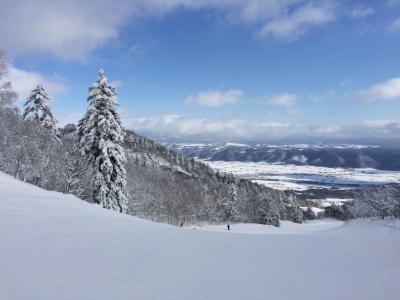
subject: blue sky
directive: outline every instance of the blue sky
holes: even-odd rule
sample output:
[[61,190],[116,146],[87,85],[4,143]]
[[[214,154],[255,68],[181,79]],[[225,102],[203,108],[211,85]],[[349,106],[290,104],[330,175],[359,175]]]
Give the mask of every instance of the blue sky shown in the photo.
[[392,0],[371,1],[307,0],[220,0],[171,0],[61,1],[39,0],[33,1],[1,0],[0,8],[0,48],[4,49],[11,60],[10,77],[22,100],[38,81],[42,82],[52,97],[52,105],[61,125],[77,120],[86,110],[87,87],[96,79],[98,69],[104,68],[109,79],[117,88],[123,119],[125,126],[159,139],[172,137],[195,140],[259,140],[272,141],[284,138],[304,136],[320,139],[365,141],[383,138],[398,140],[400,136],[400,1]]

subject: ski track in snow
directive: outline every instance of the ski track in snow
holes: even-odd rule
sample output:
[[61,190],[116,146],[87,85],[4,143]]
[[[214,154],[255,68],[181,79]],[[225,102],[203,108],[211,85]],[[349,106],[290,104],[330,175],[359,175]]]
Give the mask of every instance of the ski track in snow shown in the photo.
[[114,299],[212,300],[319,299],[400,299],[400,221],[358,221],[345,224],[329,220],[301,225],[284,222],[281,228],[251,224],[232,224],[232,232],[212,232],[225,230],[225,225],[208,225],[201,230],[185,229],[154,223],[103,209],[95,205],[84,202],[72,196],[42,190],[0,173],[0,299],[12,300],[29,299]]

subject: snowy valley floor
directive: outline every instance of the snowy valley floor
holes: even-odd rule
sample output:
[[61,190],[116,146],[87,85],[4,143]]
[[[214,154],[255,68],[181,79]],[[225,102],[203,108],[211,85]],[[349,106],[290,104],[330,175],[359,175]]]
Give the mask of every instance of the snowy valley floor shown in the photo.
[[224,161],[204,161],[211,167],[222,172],[235,174],[271,188],[283,190],[305,191],[311,188],[321,189],[324,188],[332,188],[346,189],[359,186],[378,186],[383,184],[396,183],[400,183],[400,172],[394,171],[379,170],[370,168],[337,168],[319,167],[308,165],[278,164],[274,163],[258,162]]
[[279,229],[268,226],[245,224],[233,225],[231,233],[226,231],[224,226],[204,226],[200,228],[179,228],[149,222],[103,209],[72,197],[39,189],[0,173],[0,299],[173,299],[207,299],[241,299],[400,299],[400,223],[392,221],[360,221],[342,224],[334,221],[323,221],[302,225],[286,223]]

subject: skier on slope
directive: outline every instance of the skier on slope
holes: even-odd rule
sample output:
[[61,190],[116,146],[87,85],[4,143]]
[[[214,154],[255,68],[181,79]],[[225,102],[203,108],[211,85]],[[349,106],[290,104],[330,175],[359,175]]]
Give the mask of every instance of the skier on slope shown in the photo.
[[227,226],[227,230],[230,231],[230,224],[228,222]]

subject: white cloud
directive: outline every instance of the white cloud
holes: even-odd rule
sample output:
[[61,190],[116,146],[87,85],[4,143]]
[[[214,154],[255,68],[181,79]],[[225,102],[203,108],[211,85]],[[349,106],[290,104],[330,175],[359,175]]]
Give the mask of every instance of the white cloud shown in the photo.
[[[245,23],[260,31],[263,36],[273,36],[278,38],[293,39],[303,34],[311,27],[321,25],[333,20],[335,12],[333,6],[325,5],[310,5],[315,1],[307,0],[200,0],[100,0],[37,0],[33,1],[17,0],[1,0],[0,5],[0,33],[2,46],[11,56],[35,53],[45,53],[67,60],[84,60],[92,50],[96,49],[119,37],[120,30],[128,24],[133,24],[145,18],[161,17],[176,9],[211,10],[218,12],[215,16],[220,16],[232,23]],[[332,2],[336,0],[326,0],[321,3]]]
[[297,96],[292,94],[284,93],[286,94],[277,95],[267,98],[266,103],[269,105],[278,107],[282,108],[287,112],[291,114],[296,114],[301,113],[301,111],[297,106]]
[[268,21],[262,28],[259,33],[262,36],[266,37],[270,36],[290,41],[298,38],[305,33],[310,27],[325,24],[334,20],[335,16],[333,8],[329,5],[317,6],[307,4],[291,13]]
[[272,105],[288,108],[289,107],[293,107],[296,103],[296,99],[298,98],[294,95],[286,93],[286,94],[279,95],[273,96],[270,99],[269,97],[268,103]]
[[323,124],[311,126],[289,123],[248,121],[240,119],[224,120],[201,118],[193,118],[176,115],[163,115],[158,117],[136,118],[124,118],[124,123],[127,128],[131,128],[140,133],[158,139],[169,139],[174,138],[183,140],[190,139],[201,141],[227,141],[260,140],[267,141],[278,140],[293,137],[310,137],[331,139],[346,138],[362,138],[366,139],[375,138],[400,138],[400,121],[386,120],[376,120],[366,121],[356,124],[338,125],[340,124]]
[[10,65],[8,74],[6,80],[11,81],[13,89],[17,92],[19,101],[24,100],[29,96],[30,92],[34,89],[37,84],[43,84],[44,88],[48,93],[50,97],[54,97],[61,93],[65,92],[68,88],[59,78],[55,77],[52,78],[46,77],[36,72],[28,71],[19,69]]
[[[15,55],[36,52],[48,53],[64,59],[82,59],[89,51],[102,45],[105,41],[118,37],[118,28],[124,17],[123,10],[112,4],[107,8],[105,1],[101,1],[96,5],[91,1],[48,1],[44,0],[30,1],[15,0],[11,1],[2,1],[0,8],[0,34],[2,38],[2,43],[9,55]],[[108,14],[106,18],[101,18],[101,12]]]
[[124,120],[127,128],[131,128],[141,133],[154,137],[167,137],[171,138],[188,137],[205,137],[216,140],[220,138],[227,139],[247,139],[265,136],[272,137],[277,137],[294,132],[295,128],[300,129],[300,126],[270,122],[261,123],[242,120],[215,120],[203,118],[191,118],[178,115],[164,115],[159,117],[139,118],[131,118]]
[[359,91],[355,94],[356,98],[367,101],[390,100],[396,99],[400,99],[400,77],[397,77],[375,85],[369,88]]
[[228,104],[234,104],[240,101],[243,94],[243,92],[239,90],[228,90],[224,91],[214,90],[209,90],[207,91],[203,91],[196,94],[188,96],[185,100],[184,103],[188,105],[193,105],[203,107],[219,107]]

